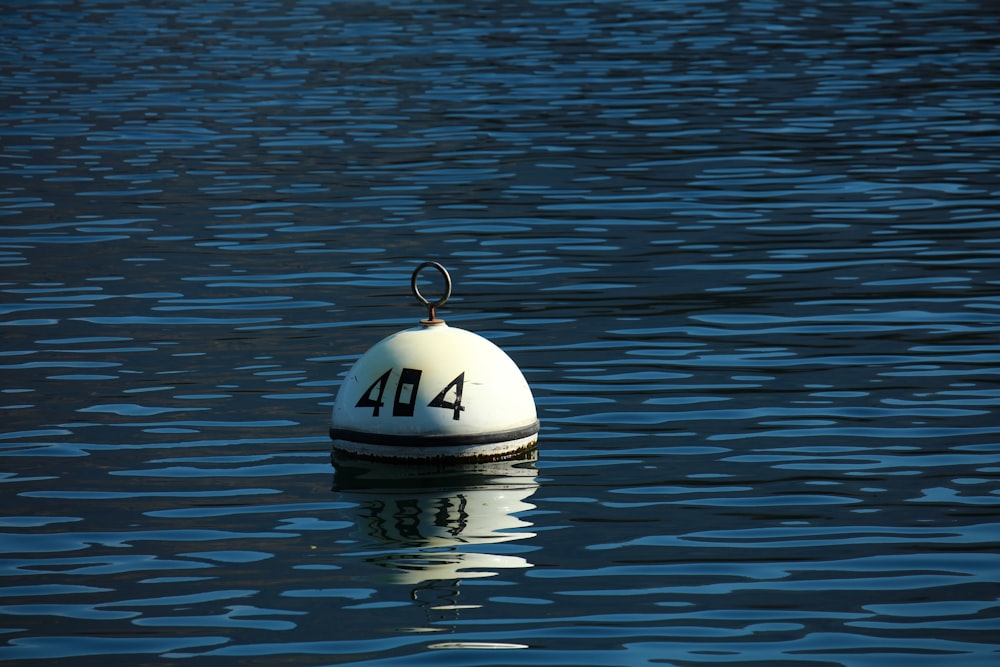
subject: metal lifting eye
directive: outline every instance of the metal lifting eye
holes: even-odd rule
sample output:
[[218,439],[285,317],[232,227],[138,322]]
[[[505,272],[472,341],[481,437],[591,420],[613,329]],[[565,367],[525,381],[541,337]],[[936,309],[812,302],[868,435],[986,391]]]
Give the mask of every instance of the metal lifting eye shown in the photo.
[[[435,309],[445,304],[451,295],[452,288],[452,284],[450,276],[448,272],[441,264],[431,261],[426,261],[419,265],[413,272],[411,278],[411,289],[415,297],[428,308],[428,316],[426,320],[421,320],[421,324],[442,324],[444,320],[437,319],[435,315]],[[420,293],[417,284],[419,274],[424,268],[433,267],[441,274],[445,282],[445,290],[443,295],[438,300],[431,302]]]

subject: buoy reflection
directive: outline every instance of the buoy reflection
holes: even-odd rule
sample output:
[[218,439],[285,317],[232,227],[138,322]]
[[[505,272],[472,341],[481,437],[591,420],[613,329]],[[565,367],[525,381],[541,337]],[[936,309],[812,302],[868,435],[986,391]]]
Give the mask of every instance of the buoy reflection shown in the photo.
[[362,540],[375,548],[365,560],[383,570],[384,580],[394,583],[418,586],[426,582],[491,577],[503,570],[532,567],[531,563],[511,549],[483,547],[535,537],[526,530],[533,525],[518,514],[535,508],[528,500],[538,488],[533,450],[518,460],[469,464],[439,468],[430,465],[384,464],[351,460],[335,460],[334,489],[356,503],[354,521],[363,534]]

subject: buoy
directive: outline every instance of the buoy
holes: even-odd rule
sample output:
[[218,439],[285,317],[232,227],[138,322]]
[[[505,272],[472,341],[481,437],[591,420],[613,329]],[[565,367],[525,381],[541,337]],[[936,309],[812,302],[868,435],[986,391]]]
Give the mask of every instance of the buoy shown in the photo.
[[[497,461],[513,458],[536,446],[539,428],[533,396],[523,374],[510,357],[493,343],[475,333],[449,326],[434,313],[451,295],[452,281],[446,269],[437,262],[423,262],[411,273],[411,292],[428,310],[428,316],[415,327],[398,332],[379,341],[359,358],[346,375],[335,400],[330,433],[334,455],[380,460]],[[426,268],[435,268],[445,280],[444,295],[432,303],[419,292],[418,275]]]

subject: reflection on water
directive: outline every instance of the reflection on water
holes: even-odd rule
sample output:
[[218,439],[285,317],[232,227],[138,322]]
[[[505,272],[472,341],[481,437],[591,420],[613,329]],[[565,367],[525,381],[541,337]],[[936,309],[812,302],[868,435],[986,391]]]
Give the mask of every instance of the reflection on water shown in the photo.
[[[519,516],[535,506],[527,502],[537,489],[536,471],[532,463],[536,455],[532,452],[528,458],[517,461],[456,465],[444,471],[430,466],[381,464],[356,461],[339,461],[333,488],[344,499],[357,504],[350,512],[350,519],[360,533],[361,542],[372,550],[350,554],[385,570],[384,581],[416,587],[426,582],[459,580],[495,576],[498,569],[527,568],[532,564],[515,553],[530,550],[531,546],[506,544],[534,537],[534,533],[524,531],[533,525]],[[493,544],[507,547],[488,551]]]

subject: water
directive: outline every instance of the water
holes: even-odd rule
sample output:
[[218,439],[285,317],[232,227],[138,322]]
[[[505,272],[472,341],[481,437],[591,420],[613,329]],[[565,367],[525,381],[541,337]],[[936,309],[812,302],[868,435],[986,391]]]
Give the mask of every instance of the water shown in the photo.
[[[7,1],[1,29],[0,206],[3,536],[0,542],[0,660],[21,664],[404,665],[994,665],[1000,662],[1000,298],[1000,20],[991,2],[842,3],[525,0],[514,2],[47,2]],[[427,258],[449,266],[456,292],[440,315],[499,344],[518,362],[532,386],[543,425],[538,460],[443,472],[331,468],[326,427],[339,380],[372,343],[424,316],[409,294],[409,272]]]

